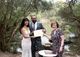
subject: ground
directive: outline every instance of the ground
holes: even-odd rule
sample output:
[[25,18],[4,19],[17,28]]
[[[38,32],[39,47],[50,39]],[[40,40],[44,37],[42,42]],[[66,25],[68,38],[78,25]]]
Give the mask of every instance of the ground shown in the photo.
[[21,55],[19,54],[14,54],[6,52],[5,53],[0,51],[0,57],[21,57]]
[[[6,52],[5,53],[0,51],[0,57],[21,57],[21,53],[15,54],[10,53]],[[68,54],[66,52],[63,57],[80,57],[80,56]]]

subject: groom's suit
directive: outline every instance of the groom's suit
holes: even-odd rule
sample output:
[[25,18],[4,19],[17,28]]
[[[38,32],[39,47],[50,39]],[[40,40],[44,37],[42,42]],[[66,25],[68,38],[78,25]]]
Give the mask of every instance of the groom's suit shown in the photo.
[[[32,44],[32,57],[35,57],[35,52],[41,50],[42,48],[41,39],[40,35],[39,37],[33,38],[31,38]],[[43,23],[37,22],[35,24],[32,22],[30,22],[30,32],[32,32],[36,30],[44,29],[44,28],[42,24]]]

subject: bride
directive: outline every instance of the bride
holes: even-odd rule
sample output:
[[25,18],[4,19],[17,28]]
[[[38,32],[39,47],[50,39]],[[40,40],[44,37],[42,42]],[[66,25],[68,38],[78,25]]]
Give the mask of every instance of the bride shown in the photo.
[[23,37],[22,38],[21,44],[22,48],[22,57],[32,57],[31,50],[31,39],[29,35],[30,33],[29,26],[29,22],[28,18],[24,18],[22,21],[20,28],[20,32]]

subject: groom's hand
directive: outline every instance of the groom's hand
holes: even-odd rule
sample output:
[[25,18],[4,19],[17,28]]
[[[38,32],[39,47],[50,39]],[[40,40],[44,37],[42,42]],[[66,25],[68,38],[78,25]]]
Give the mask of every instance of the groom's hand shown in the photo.
[[46,33],[46,29],[42,29],[43,33]]

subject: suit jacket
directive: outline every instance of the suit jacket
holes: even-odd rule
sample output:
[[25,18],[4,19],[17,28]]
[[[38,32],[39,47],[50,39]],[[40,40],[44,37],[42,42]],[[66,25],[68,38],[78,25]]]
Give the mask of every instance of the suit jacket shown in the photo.
[[[43,25],[41,25],[43,24],[37,21],[37,25],[36,23],[37,27],[36,25],[36,30],[43,29],[44,29]],[[31,26],[35,23],[31,22],[30,22],[29,26],[30,30],[30,32],[33,32],[35,30],[35,26]]]

